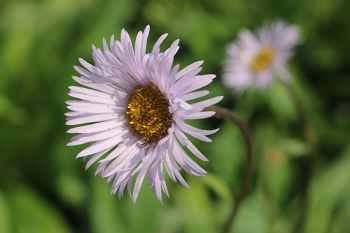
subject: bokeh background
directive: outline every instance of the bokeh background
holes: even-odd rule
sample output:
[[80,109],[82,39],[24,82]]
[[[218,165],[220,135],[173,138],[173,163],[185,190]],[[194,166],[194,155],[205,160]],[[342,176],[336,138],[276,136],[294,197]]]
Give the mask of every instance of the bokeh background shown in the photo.
[[[195,139],[191,140],[211,160],[205,163],[192,156],[208,173],[207,177],[192,177],[183,173],[192,189],[187,189],[167,178],[170,199],[163,194],[164,204],[160,204],[145,180],[135,206],[126,194],[124,199],[109,195],[110,189],[105,180],[94,176],[95,164],[85,172],[85,161],[74,158],[86,145],[71,147],[66,146],[71,136],[65,132],[70,128],[65,125],[66,100],[70,99],[67,86],[76,85],[70,76],[79,74],[73,69],[80,57],[91,63],[92,44],[102,48],[102,37],[108,40],[113,33],[119,40],[121,28],[125,28],[134,40],[138,31],[143,30],[147,24],[151,25],[148,52],[160,35],[170,33],[161,47],[163,51],[176,39],[180,38],[180,49],[175,60],[182,68],[198,60],[204,60],[202,74],[213,73],[218,77],[206,89],[211,90],[211,96],[224,95],[224,99],[218,105],[233,110],[245,120],[251,128],[254,144],[254,173],[249,191],[240,208],[231,232],[244,233],[290,233],[294,232],[313,233],[342,233],[350,231],[350,40],[350,0],[289,0],[285,1],[267,0],[179,0],[175,1],[153,0],[138,1],[108,0],[0,0],[0,233],[66,233],[70,232],[99,233],[147,232],[166,233],[220,232],[232,208],[232,196],[238,193],[243,178],[245,163],[245,146],[237,128],[230,123],[215,119],[192,121],[192,125],[206,129],[221,128],[212,138],[213,143],[203,143]],[[308,149],[296,110],[284,84],[277,80],[265,91],[246,92],[241,96],[235,96],[220,83],[226,45],[235,39],[239,30],[245,27],[252,29],[259,27],[264,20],[282,19],[301,27],[303,42],[297,46],[289,68],[294,77],[291,84],[302,101],[319,141],[313,178],[308,184],[306,177],[308,173]]]

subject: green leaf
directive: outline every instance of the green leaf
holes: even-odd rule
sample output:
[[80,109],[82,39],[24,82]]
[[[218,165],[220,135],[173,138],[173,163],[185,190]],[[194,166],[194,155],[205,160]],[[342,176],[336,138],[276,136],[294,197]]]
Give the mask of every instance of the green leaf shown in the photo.
[[307,215],[306,228],[306,232],[317,232],[319,233],[328,232],[329,226],[332,222],[332,216],[335,209],[340,196],[348,187],[350,183],[350,146],[348,148],[340,159],[333,164],[319,176],[314,179],[311,187],[310,198],[310,207]]
[[201,182],[203,182],[207,187],[211,189],[220,197],[229,203],[232,202],[232,194],[227,184],[221,179],[217,175],[211,174],[210,173],[206,175],[206,177],[201,178]]
[[286,138],[281,140],[281,147],[283,148],[287,155],[294,157],[297,157],[306,155],[308,152],[308,150],[306,142],[300,139],[292,138]]
[[293,102],[287,90],[287,88],[284,83],[278,80],[274,80],[274,81],[271,86],[265,94],[267,94],[267,97],[268,105],[276,116],[278,120],[283,121],[288,121],[297,119],[297,113]]
[[239,184],[241,180],[240,174],[242,165],[244,165],[246,160],[246,150],[243,138],[239,130],[236,126],[229,122],[224,122],[224,123],[218,132],[211,137],[213,141],[211,143],[207,153],[210,160],[210,164],[214,167],[216,174],[221,177],[231,185],[233,185],[235,189],[239,188]]
[[33,232],[38,233],[67,233],[72,232],[65,220],[58,210],[37,193],[28,187],[22,186],[8,193],[10,201],[10,206],[12,210],[12,214],[15,228],[17,233],[29,233]]
[[176,207],[178,210],[181,217],[182,224],[184,228],[184,232],[188,233],[197,232],[217,232],[217,226],[216,226],[218,218],[215,209],[214,204],[210,198],[208,191],[202,182],[197,177],[189,176],[187,179],[188,184],[190,185],[191,189],[187,189],[181,186],[177,185],[174,197],[176,202]]
[[92,188],[90,206],[89,210],[92,228],[92,232],[97,232],[95,233],[104,232],[104,233],[121,232],[119,233],[127,232],[125,229],[125,222],[121,221],[120,217],[118,217],[119,213],[117,212],[124,211],[119,207],[120,202],[130,201],[128,200],[119,200],[117,196],[110,196],[109,191],[110,187],[106,184],[105,180],[103,180],[99,177],[94,177],[92,181]]
[[8,204],[6,199],[4,195],[0,189],[0,231],[1,233],[12,232],[10,226],[10,212]]
[[242,202],[236,217],[235,223],[230,232],[234,232],[255,233],[265,233],[269,232],[269,224],[268,220],[267,211],[265,208],[264,201],[263,197],[259,194],[254,195],[247,198]]

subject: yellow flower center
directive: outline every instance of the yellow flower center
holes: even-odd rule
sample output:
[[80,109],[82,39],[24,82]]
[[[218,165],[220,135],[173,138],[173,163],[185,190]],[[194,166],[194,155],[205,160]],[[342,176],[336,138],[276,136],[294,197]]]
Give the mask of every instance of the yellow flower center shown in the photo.
[[270,47],[262,47],[257,55],[256,55],[251,64],[250,67],[253,72],[256,72],[265,68],[269,66],[274,56],[274,50]]
[[139,86],[135,88],[134,92],[131,93],[128,100],[129,102],[128,106],[127,117],[128,123],[132,131],[136,133],[144,144],[148,144],[157,143],[161,139],[168,135],[168,129],[170,128],[173,121],[172,118],[172,113],[169,112],[169,102],[163,94],[159,90],[157,86],[152,82],[151,82],[145,86]]

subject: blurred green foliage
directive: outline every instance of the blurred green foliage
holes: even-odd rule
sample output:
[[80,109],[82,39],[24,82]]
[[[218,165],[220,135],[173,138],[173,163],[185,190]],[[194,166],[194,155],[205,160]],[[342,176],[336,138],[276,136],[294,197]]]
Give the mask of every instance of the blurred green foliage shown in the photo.
[[[77,75],[73,68],[81,57],[91,63],[91,43],[101,48],[103,36],[108,40],[113,33],[118,40],[122,27],[133,37],[148,24],[152,25],[148,44],[153,44],[161,34],[170,33],[161,48],[166,49],[175,39],[180,38],[180,49],[174,61],[184,67],[198,60],[205,60],[202,73],[214,73],[219,77],[207,88],[212,96],[225,95],[224,100],[218,104],[238,113],[251,127],[254,143],[254,171],[252,185],[240,209],[232,232],[245,233],[290,233],[294,232],[337,233],[349,232],[350,226],[350,136],[350,14],[350,2],[345,0],[289,0],[285,1],[267,0],[179,0],[175,1],[149,0],[143,1],[99,0],[1,0],[0,6],[0,233],[55,232],[59,233],[76,232],[168,232],[220,232],[231,210],[232,195],[238,193],[243,178],[245,163],[245,147],[238,129],[230,123],[215,119],[190,122],[195,126],[209,129],[220,126],[220,131],[211,137],[214,141],[208,144],[193,139],[194,144],[210,159],[208,163],[195,160],[209,172],[207,177],[193,177],[183,174],[193,189],[189,190],[167,178],[170,198],[164,197],[164,205],[160,204],[145,180],[135,206],[128,196],[122,200],[109,195],[110,187],[100,178],[93,177],[95,165],[85,172],[85,162],[75,159],[76,154],[86,146],[66,147],[71,135],[66,134],[65,117],[68,85],[76,85],[70,76]],[[281,18],[302,28],[303,43],[296,48],[296,54],[289,65],[294,77],[292,85],[301,98],[317,134],[319,142],[318,155],[315,172],[308,189],[304,188],[307,171],[307,148],[294,105],[283,84],[277,81],[266,91],[248,92],[239,97],[233,94],[221,84],[221,70],[227,44],[236,38],[237,32],[244,27],[253,29],[261,25],[264,20]],[[301,202],[306,195],[307,205]]]

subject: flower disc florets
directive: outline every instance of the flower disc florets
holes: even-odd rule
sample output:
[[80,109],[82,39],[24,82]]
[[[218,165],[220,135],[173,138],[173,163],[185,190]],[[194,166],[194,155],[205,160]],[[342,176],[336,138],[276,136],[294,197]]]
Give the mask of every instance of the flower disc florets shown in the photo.
[[128,107],[129,111],[127,113],[128,124],[130,125],[132,131],[135,132],[144,143],[147,144],[157,143],[161,139],[168,135],[168,129],[170,128],[173,121],[172,118],[172,113],[169,112],[169,102],[163,94],[159,90],[156,85],[152,81],[148,85],[144,86],[138,86],[130,95],[128,100],[129,102]]
[[253,59],[250,67],[253,72],[257,72],[264,69],[270,65],[274,56],[274,49],[270,47],[262,47],[255,57]]

